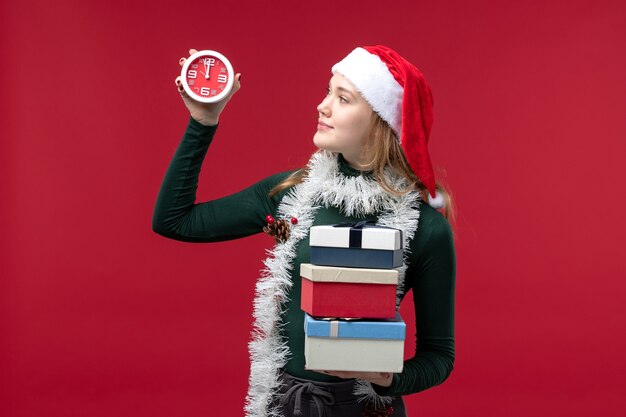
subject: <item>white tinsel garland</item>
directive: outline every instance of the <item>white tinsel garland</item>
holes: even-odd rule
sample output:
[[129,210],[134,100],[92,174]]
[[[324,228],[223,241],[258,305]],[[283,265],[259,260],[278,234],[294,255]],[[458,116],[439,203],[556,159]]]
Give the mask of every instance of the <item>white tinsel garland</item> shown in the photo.
[[[249,344],[251,367],[245,410],[248,417],[281,417],[280,410],[270,404],[281,385],[279,372],[287,363],[290,353],[285,340],[280,337],[280,329],[284,324],[281,319],[283,315],[282,306],[288,299],[289,292],[293,284],[291,279],[294,260],[298,243],[307,236],[314,220],[316,211],[321,207],[338,207],[345,216],[360,217],[381,211],[377,224],[403,230],[405,263],[400,269],[397,291],[397,309],[402,295],[410,240],[414,237],[419,217],[419,193],[413,192],[397,197],[385,192],[373,179],[362,176],[349,177],[339,172],[337,155],[323,150],[314,154],[308,164],[308,173],[303,182],[293,187],[282,200],[278,208],[278,217],[283,218],[298,218],[298,223],[292,226],[288,240],[277,244],[269,253],[257,284],[254,303],[252,340]],[[393,397],[382,397],[377,395],[368,381],[359,380],[355,386],[355,393],[361,401],[371,401],[377,404],[389,404]],[[394,189],[400,188],[405,184],[403,179],[393,176],[388,171],[387,178]]]

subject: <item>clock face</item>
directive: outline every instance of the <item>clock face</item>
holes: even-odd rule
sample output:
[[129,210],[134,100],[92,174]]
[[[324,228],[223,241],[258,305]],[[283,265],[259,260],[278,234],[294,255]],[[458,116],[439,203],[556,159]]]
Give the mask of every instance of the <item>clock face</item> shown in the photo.
[[230,91],[233,85],[234,79],[234,74],[232,66],[228,60],[218,52],[205,50],[195,53],[186,60],[181,73],[181,78],[183,86],[189,96],[195,100],[207,103],[216,102],[224,98]]

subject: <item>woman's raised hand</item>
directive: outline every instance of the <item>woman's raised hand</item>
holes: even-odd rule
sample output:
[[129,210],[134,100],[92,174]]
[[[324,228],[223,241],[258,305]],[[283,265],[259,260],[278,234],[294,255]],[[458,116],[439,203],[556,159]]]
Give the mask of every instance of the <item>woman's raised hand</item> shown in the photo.
[[[229,94],[224,99],[214,103],[201,103],[190,98],[184,90],[182,84],[180,76],[176,77],[175,82],[179,92],[192,118],[198,122],[205,125],[216,125],[219,120],[219,116],[232,96],[239,90],[241,73],[237,73],[235,76],[234,84]],[[179,61],[180,66],[183,66],[187,58],[182,57]],[[189,56],[190,56],[198,51],[194,49],[189,49]]]

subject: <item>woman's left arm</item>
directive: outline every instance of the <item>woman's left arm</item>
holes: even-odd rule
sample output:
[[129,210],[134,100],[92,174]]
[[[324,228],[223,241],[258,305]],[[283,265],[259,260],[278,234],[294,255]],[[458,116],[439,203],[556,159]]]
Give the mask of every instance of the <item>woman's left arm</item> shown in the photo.
[[405,361],[403,371],[397,374],[374,372],[348,372],[328,371],[323,373],[344,378],[356,378],[368,380],[379,395],[404,395],[419,392],[442,383],[450,374],[453,368],[455,356],[454,322],[455,284],[456,263],[453,236],[450,225],[442,215],[427,205],[422,209],[418,231],[411,245],[411,256],[405,279],[406,290],[412,289],[415,307],[417,344],[415,356]]
[[404,395],[419,392],[444,382],[452,371],[455,358],[454,317],[456,264],[453,235],[450,225],[442,215],[429,207],[422,209],[419,228],[411,247],[412,251],[411,260],[405,279],[405,287],[413,290],[416,321],[416,351],[414,357],[405,361],[403,371],[394,375],[389,387],[373,386],[380,395]]

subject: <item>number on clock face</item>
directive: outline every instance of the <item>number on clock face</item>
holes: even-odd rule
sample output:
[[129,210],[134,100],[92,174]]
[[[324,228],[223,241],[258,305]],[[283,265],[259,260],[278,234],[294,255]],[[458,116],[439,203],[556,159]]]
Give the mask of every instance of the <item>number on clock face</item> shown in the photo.
[[228,81],[228,72],[225,64],[218,57],[205,57],[196,58],[189,66],[186,75],[186,79],[188,84],[193,91],[200,96],[208,98],[213,97],[222,92]]

